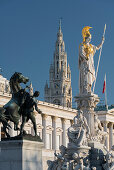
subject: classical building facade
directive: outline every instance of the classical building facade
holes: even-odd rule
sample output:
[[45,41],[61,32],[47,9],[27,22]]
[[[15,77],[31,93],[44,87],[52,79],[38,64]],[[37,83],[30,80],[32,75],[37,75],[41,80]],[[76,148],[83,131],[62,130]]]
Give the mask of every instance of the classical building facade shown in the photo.
[[55,104],[60,105],[66,107],[72,107],[72,95],[71,78],[71,72],[69,64],[67,64],[67,55],[65,51],[65,44],[63,40],[63,34],[61,28],[61,23],[60,21],[59,28],[57,35],[57,39],[55,47],[54,58],[53,64],[50,65],[50,69],[49,74],[50,74],[49,79],[49,87],[47,81],[44,90],[44,94],[45,100],[46,102]]
[[[59,151],[59,146],[62,145],[67,146],[68,140],[67,134],[67,130],[71,125],[73,122],[73,120],[77,113],[77,110],[75,109],[70,108],[41,101],[39,101],[38,104],[39,109],[42,111],[42,114],[37,114],[39,113],[35,112],[36,118],[37,128],[37,132],[39,136],[40,136],[44,143],[43,156],[43,170],[47,169],[47,160],[53,160],[54,158],[54,154],[55,150]],[[114,146],[114,108],[109,108],[109,110],[108,111],[104,110],[103,112],[102,108],[100,111],[99,109],[96,111],[104,129],[107,133],[107,137],[105,143],[105,144],[109,150],[113,144]],[[4,91],[0,89],[0,105],[1,107],[7,103],[11,98],[11,94],[4,89]],[[25,126],[25,130],[29,133],[34,135],[33,128],[33,124],[32,126],[31,121],[29,121]],[[19,131],[15,131],[13,130],[13,124],[11,121],[10,124],[12,127],[9,131],[10,136],[15,136],[19,134]],[[1,88],[1,83],[5,84],[6,81],[8,84],[8,80],[1,75],[0,80],[0,86]],[[4,137],[4,133],[2,127],[2,123],[0,129],[2,136],[3,137]],[[30,85],[31,89],[30,93],[32,94],[33,92],[32,84]]]

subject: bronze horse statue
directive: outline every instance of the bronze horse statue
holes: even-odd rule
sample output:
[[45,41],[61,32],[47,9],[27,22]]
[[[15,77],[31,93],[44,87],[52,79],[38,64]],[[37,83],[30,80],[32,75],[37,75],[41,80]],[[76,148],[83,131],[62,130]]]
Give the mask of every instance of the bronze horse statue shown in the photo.
[[9,81],[12,96],[11,100],[1,108],[0,109],[0,122],[2,122],[3,126],[3,130],[5,133],[7,137],[11,137],[10,136],[7,131],[7,129],[11,128],[8,122],[9,121],[13,122],[14,124],[14,130],[19,130],[19,126],[18,128],[20,118],[21,116],[20,109],[23,104],[25,101],[26,97],[26,93],[27,93],[24,88],[23,90],[22,87],[21,88],[20,83],[24,83],[25,84],[29,81],[28,77],[25,77],[21,74],[23,73],[15,72],[10,79],[10,83]]

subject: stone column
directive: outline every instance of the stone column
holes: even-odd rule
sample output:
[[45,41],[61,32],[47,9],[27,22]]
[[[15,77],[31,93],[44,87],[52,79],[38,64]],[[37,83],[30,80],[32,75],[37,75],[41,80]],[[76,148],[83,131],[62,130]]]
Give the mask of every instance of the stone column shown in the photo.
[[54,129],[52,132],[52,149],[56,150],[56,123],[57,117],[52,117],[52,126]]
[[62,130],[63,128],[62,137],[62,143],[65,147],[66,145],[66,119],[62,119]]
[[[108,122],[104,121],[106,122],[103,122],[104,131],[107,133],[107,129]],[[106,136],[105,145],[108,150],[108,136]],[[109,134],[107,134],[107,135],[108,135]]]
[[109,127],[109,148],[110,150],[113,144],[113,124],[114,123],[110,122]]
[[43,125],[42,134],[42,139],[44,143],[44,148],[46,148],[46,121],[47,115],[44,115],[43,113],[42,118],[42,127]]

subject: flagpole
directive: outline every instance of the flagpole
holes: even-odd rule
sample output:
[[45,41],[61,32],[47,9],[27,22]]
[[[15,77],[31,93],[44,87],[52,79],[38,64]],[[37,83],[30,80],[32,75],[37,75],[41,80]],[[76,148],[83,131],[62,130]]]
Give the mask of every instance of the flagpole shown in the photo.
[[[105,105],[108,112],[108,105],[107,105],[107,87],[105,87]],[[106,82],[106,73],[105,73],[105,82]],[[107,85],[104,85],[107,86]],[[106,83],[105,84],[106,84]]]

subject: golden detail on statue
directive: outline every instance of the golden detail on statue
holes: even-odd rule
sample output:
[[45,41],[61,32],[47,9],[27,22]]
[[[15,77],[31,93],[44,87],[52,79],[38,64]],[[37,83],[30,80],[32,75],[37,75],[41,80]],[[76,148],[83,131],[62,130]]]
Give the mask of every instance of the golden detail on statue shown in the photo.
[[82,30],[83,42],[84,43],[82,43],[84,47],[84,51],[86,55],[87,58],[85,59],[89,60],[90,53],[91,54],[95,53],[94,52],[93,46],[90,44],[85,43],[87,37],[88,39],[89,35],[91,38],[91,35],[89,29],[93,27],[85,26]]
[[92,35],[90,33],[89,30],[91,28],[93,27],[85,26],[82,30],[83,43],[84,41],[85,43],[85,39],[90,36]]
[[83,43],[84,49],[84,51],[86,55],[86,59],[89,60],[90,53],[91,54],[95,53],[94,52],[93,47],[90,43],[89,45]]

